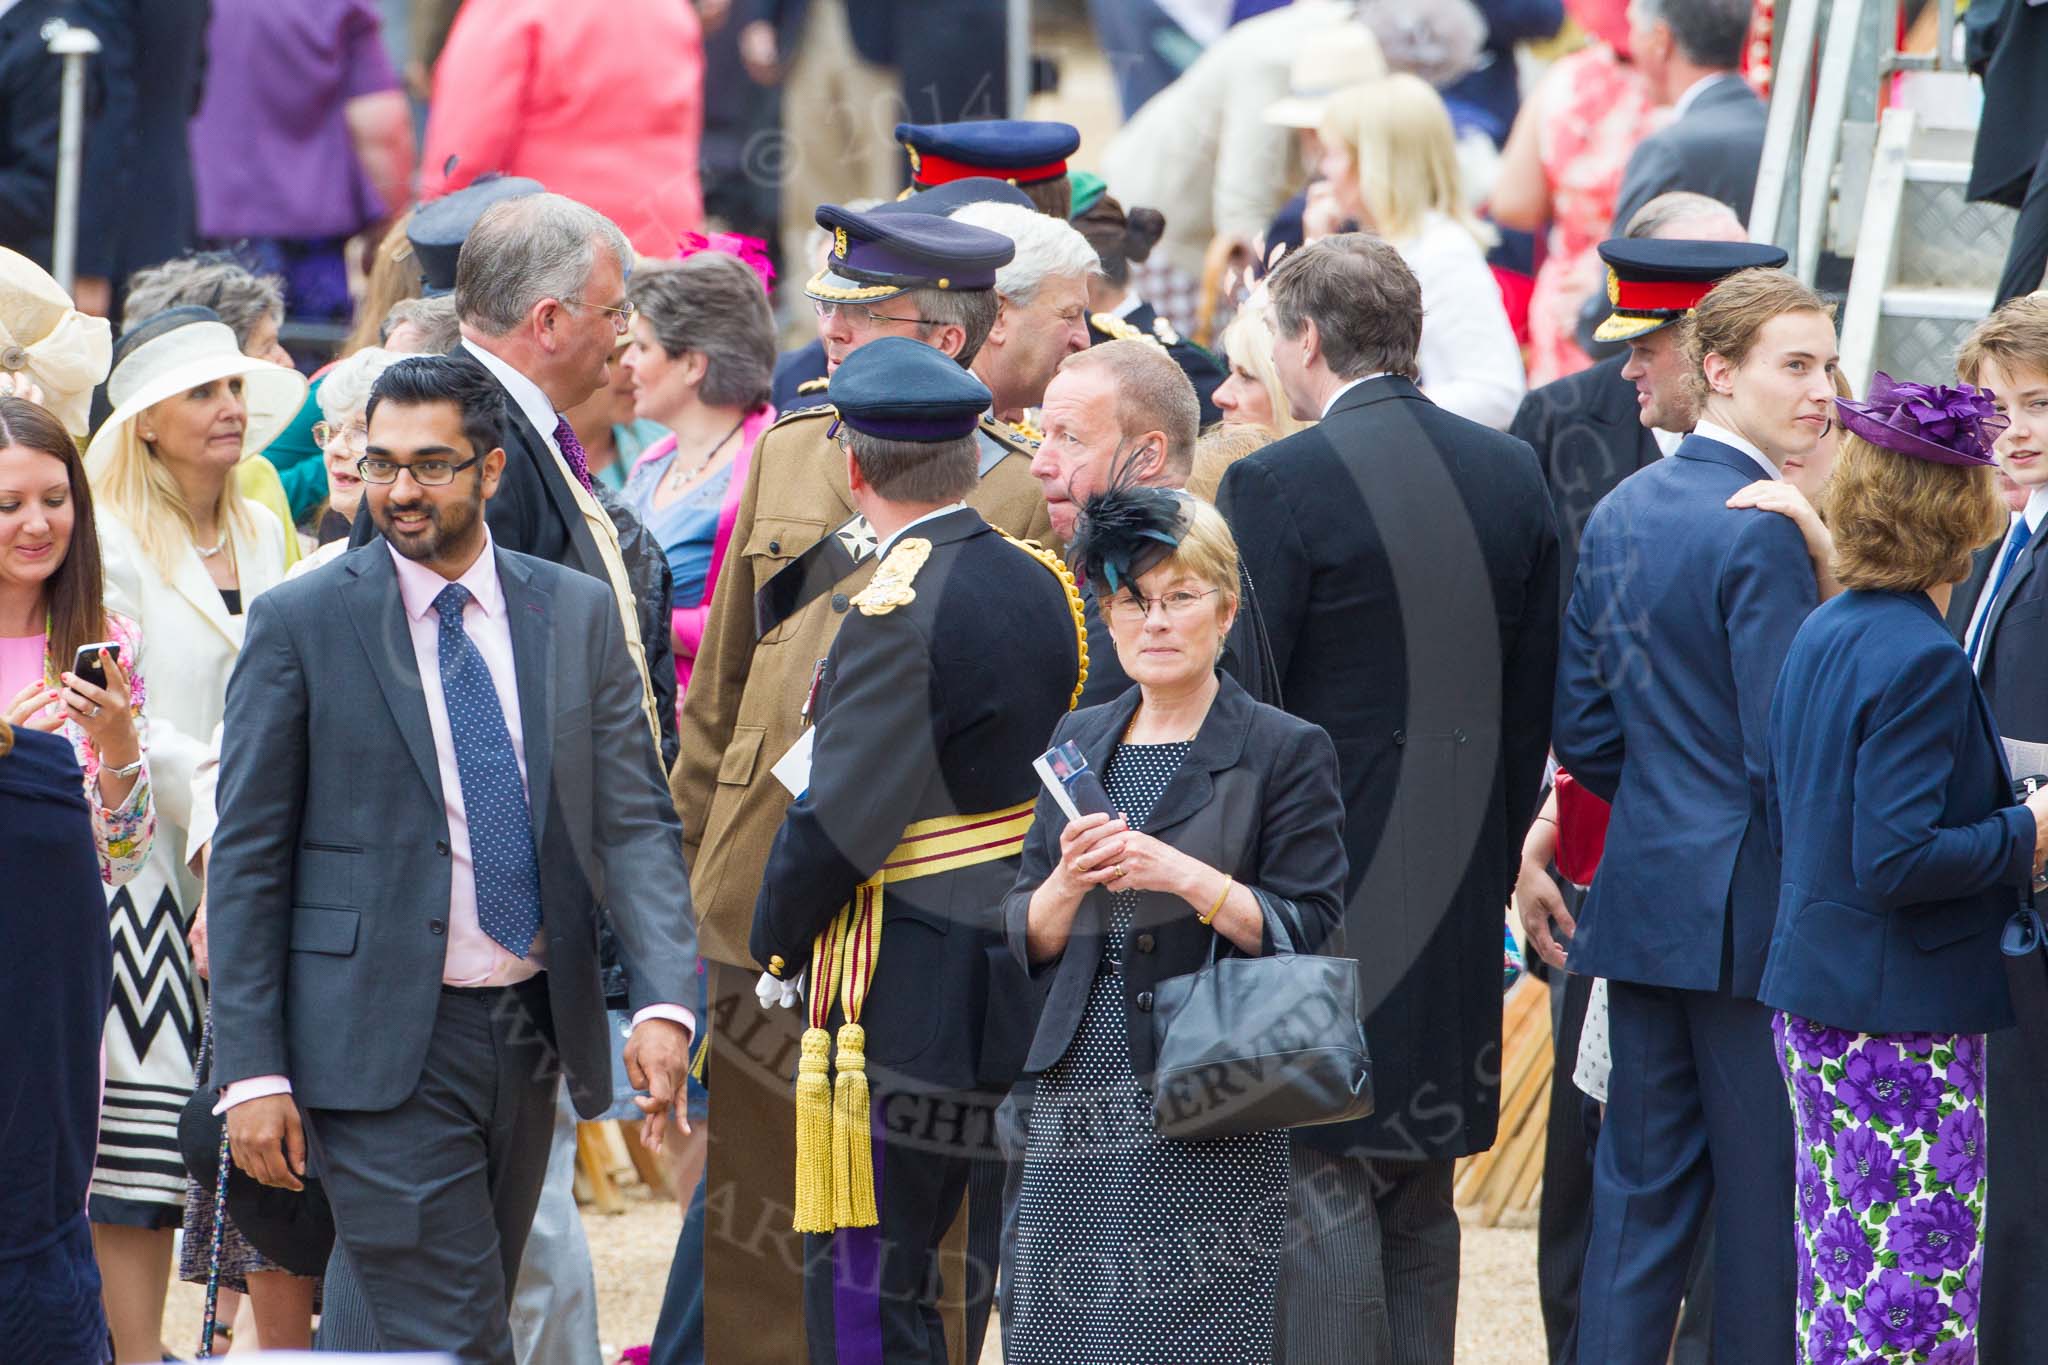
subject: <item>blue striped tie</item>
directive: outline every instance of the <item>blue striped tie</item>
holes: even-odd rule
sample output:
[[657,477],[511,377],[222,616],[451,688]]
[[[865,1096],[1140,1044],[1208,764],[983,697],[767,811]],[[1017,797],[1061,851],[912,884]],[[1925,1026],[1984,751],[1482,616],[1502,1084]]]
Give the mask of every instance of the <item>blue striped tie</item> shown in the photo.
[[487,935],[515,957],[528,955],[542,922],[537,860],[526,793],[502,707],[485,661],[463,626],[463,611],[472,594],[459,584],[451,584],[439,593],[433,603],[440,616],[437,656],[468,826],[479,925]]

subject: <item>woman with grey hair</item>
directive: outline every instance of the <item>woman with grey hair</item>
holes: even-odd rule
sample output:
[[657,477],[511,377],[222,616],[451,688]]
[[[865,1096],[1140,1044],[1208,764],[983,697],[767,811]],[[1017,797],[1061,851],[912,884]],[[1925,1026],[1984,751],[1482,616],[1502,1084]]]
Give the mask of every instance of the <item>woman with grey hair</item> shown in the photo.
[[734,522],[756,439],[775,419],[768,395],[776,356],[774,324],[762,278],[740,257],[710,248],[671,266],[636,273],[628,293],[635,308],[623,361],[634,382],[634,416],[659,422],[673,433],[641,454],[625,486],[627,501],[665,549],[673,581],[671,609],[679,704],[687,687],[719,568]]
[[401,351],[369,346],[336,363],[323,377],[315,395],[322,416],[312,429],[312,438],[321,449],[328,490],[326,504],[317,521],[318,549],[292,568],[294,575],[323,565],[346,551],[350,529],[361,501],[363,488],[356,466],[367,450],[367,402],[372,386],[385,369],[405,356]]

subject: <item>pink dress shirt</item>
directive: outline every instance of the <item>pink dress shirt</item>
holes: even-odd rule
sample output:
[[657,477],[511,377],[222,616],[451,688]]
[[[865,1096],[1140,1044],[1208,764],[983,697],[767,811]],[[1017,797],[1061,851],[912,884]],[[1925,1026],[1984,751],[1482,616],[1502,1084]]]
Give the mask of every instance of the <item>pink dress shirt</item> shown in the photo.
[[[391,551],[427,710],[445,805],[451,865],[451,884],[443,984],[460,987],[501,987],[527,980],[545,968],[545,933],[537,934],[525,957],[514,957],[480,928],[468,821],[439,668],[439,613],[433,603],[450,582],[434,570]],[[511,634],[492,541],[487,530],[483,552],[456,581],[471,594],[463,615],[464,630],[487,665],[506,723],[523,784],[527,773]],[[284,1076],[259,1076],[235,1082],[225,1088],[216,1112],[264,1095],[291,1092]],[[635,1013],[634,1026],[649,1018],[665,1018],[695,1033],[692,1012],[676,1004],[654,1004]]]

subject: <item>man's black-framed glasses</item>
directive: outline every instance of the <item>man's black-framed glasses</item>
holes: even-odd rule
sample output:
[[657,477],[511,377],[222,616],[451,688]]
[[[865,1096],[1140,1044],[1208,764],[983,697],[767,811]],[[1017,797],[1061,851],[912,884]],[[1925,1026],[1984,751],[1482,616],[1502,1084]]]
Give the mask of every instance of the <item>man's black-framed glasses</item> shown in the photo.
[[482,455],[475,455],[458,462],[432,458],[405,464],[379,456],[364,456],[356,462],[357,473],[367,484],[388,485],[395,483],[401,472],[410,473],[415,482],[424,487],[446,486],[452,482],[456,473],[475,466],[482,459]]

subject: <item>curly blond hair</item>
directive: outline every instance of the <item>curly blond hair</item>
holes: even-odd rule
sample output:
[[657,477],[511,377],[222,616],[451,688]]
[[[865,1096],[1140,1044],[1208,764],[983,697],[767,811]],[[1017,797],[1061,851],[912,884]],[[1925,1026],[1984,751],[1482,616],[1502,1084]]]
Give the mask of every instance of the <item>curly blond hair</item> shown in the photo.
[[1834,540],[1833,572],[1844,588],[1900,592],[1923,591],[1968,577],[1973,551],[1999,537],[2008,527],[2008,514],[1996,491],[1991,466],[1956,466],[1918,459],[1879,447],[1854,433],[1845,433],[1822,497],[1823,510]]

